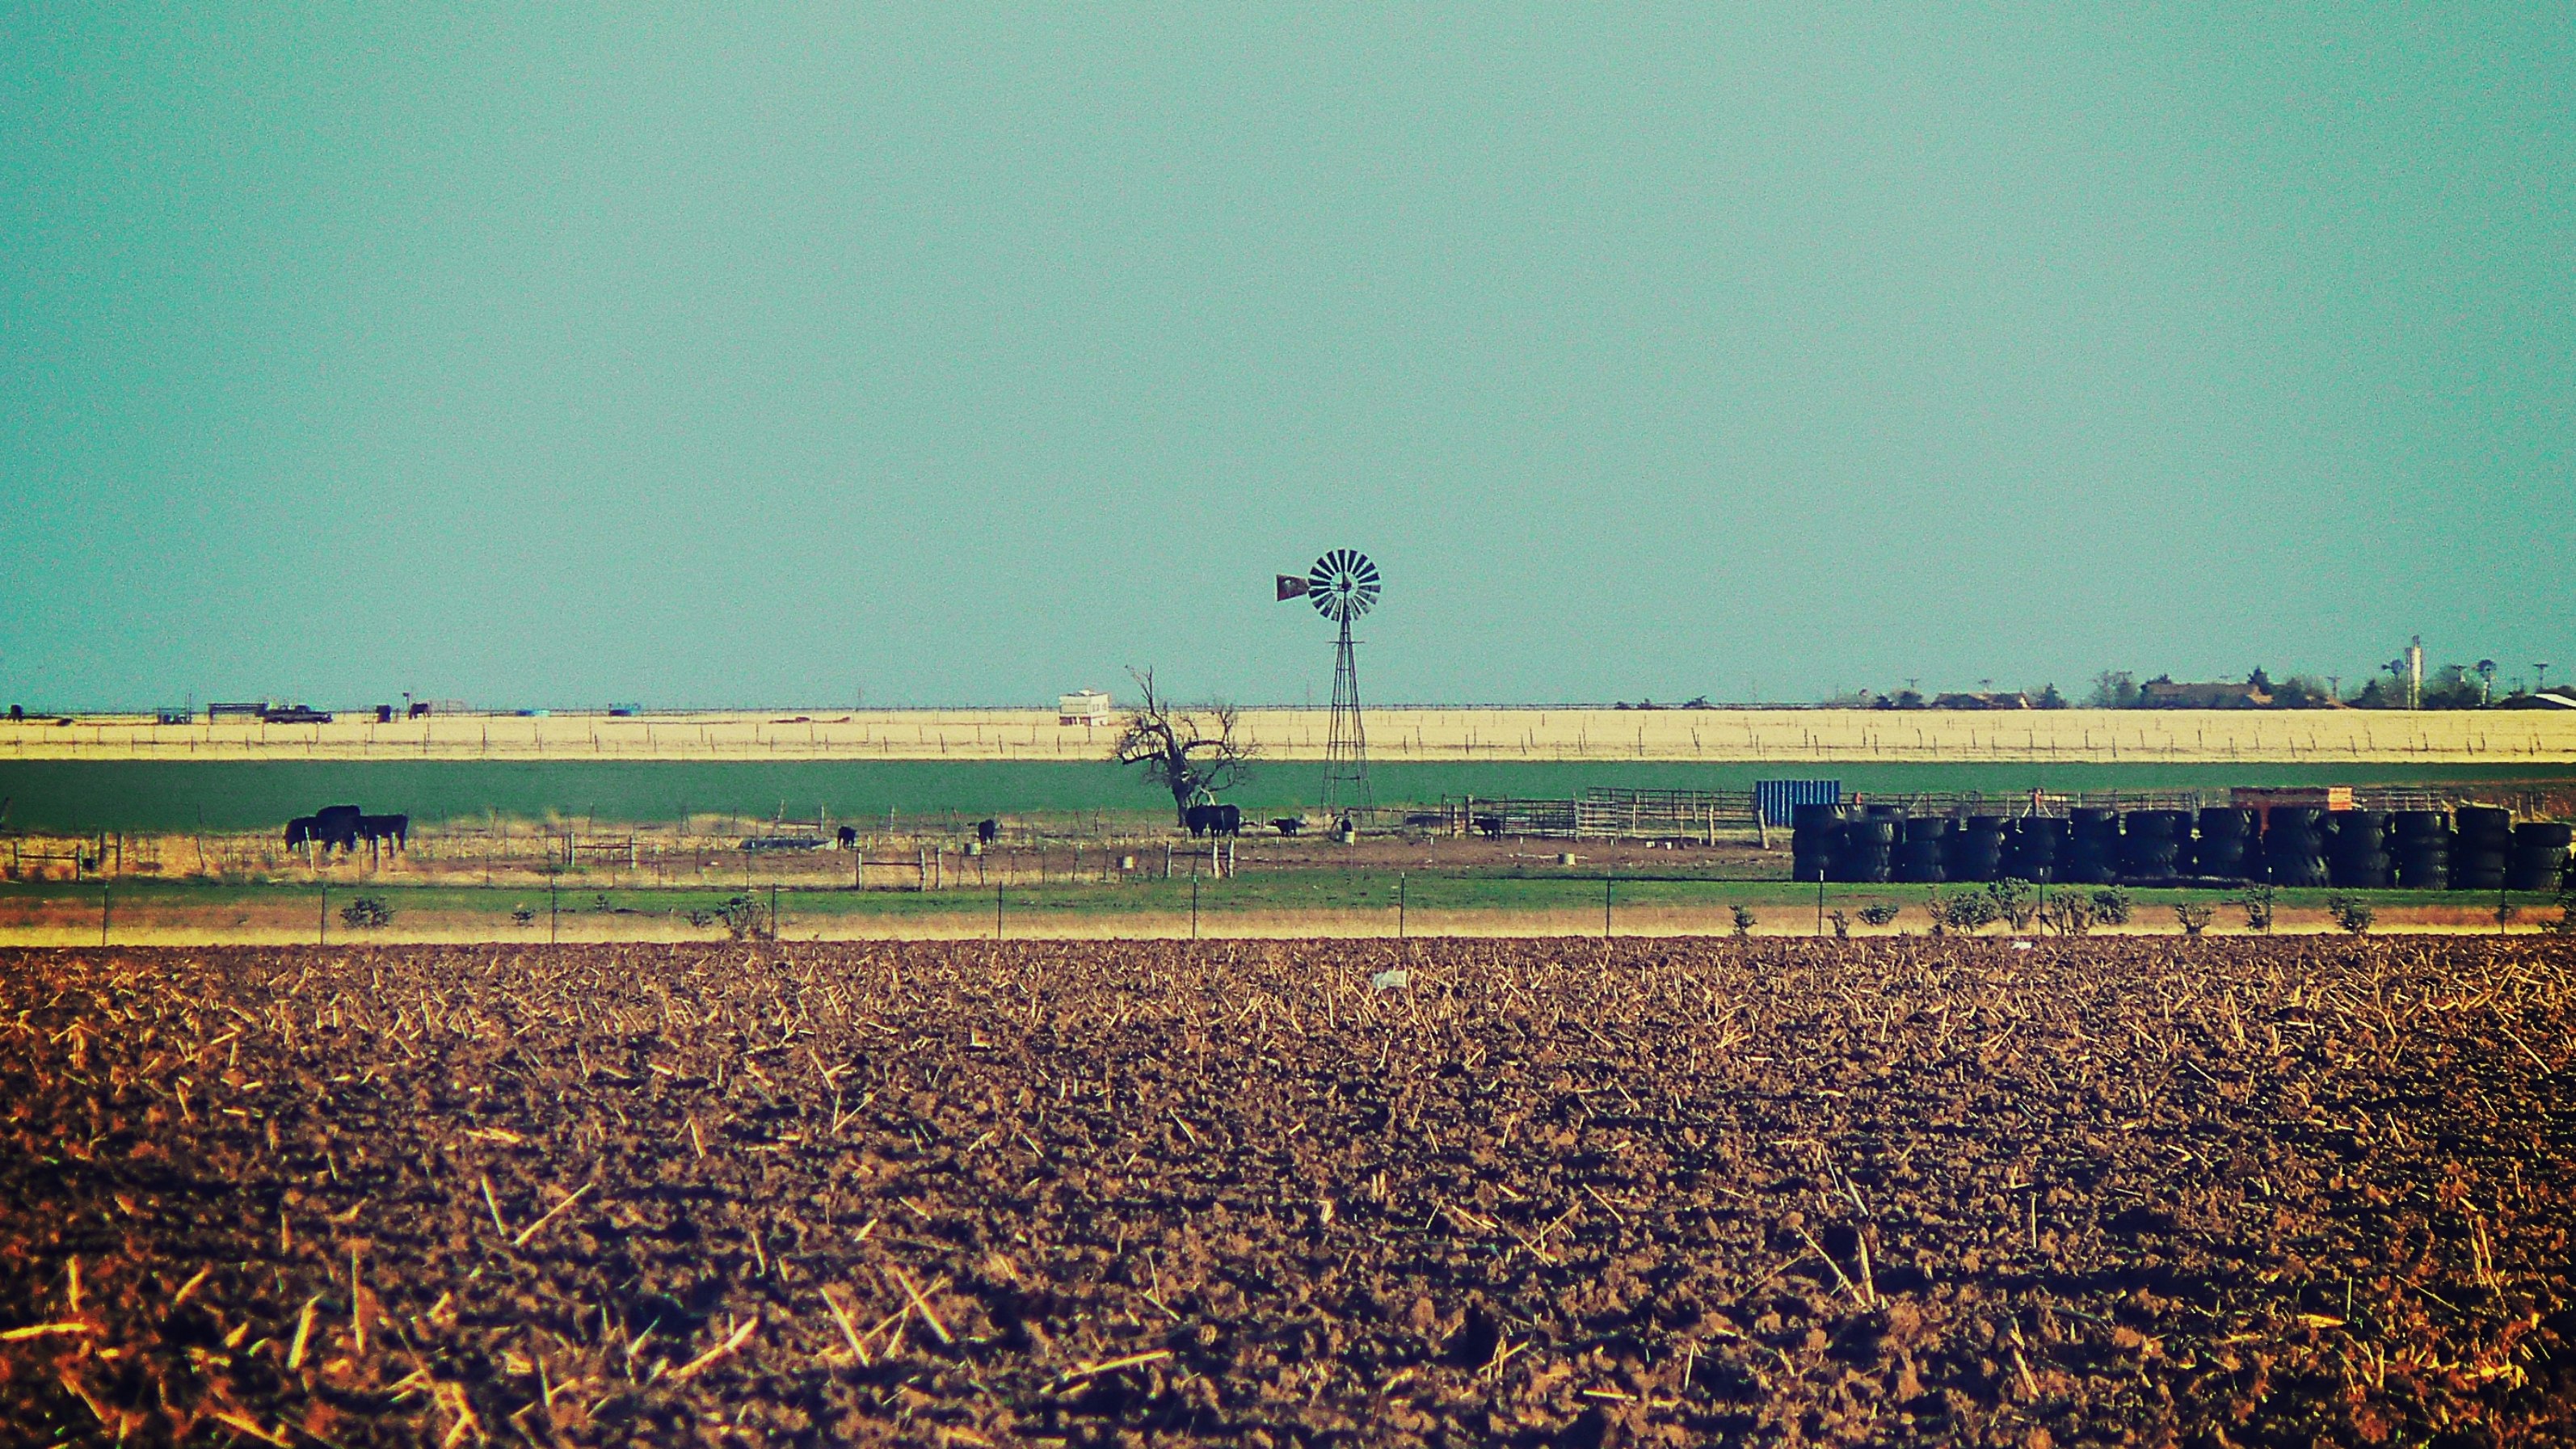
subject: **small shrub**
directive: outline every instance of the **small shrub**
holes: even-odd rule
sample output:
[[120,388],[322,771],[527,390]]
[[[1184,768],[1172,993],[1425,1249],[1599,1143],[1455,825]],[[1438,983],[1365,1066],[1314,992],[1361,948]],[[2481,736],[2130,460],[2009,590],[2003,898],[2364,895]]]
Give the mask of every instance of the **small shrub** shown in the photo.
[[1840,909],[1831,911],[1828,918],[1832,926],[1836,940],[1847,940],[1850,935],[1850,919],[1847,913]]
[[1997,919],[1998,912],[1995,900],[1986,891],[1969,891],[1934,897],[1931,908],[1937,930],[1945,928],[1972,934]]
[[1755,913],[1747,906],[1738,903],[1732,909],[1734,937],[1740,938],[1748,937],[1757,919]]
[[2328,897],[2326,904],[2329,912],[2338,927],[2350,934],[2357,936],[2367,933],[2374,923],[2375,915],[2373,908],[2359,898],[2339,893]]
[[515,926],[526,927],[533,925],[534,914],[532,909],[523,905],[513,908],[510,914],[510,919]]
[[2046,903],[2040,912],[2041,923],[2060,936],[2079,937],[2087,935],[2095,920],[2093,903],[2089,898],[2070,892],[2061,892]]
[[2171,908],[2188,938],[2201,936],[2214,917],[2214,908],[2206,902],[2186,901],[2174,904]]
[[2036,910],[2032,883],[2016,878],[2007,878],[1988,884],[1986,892],[1992,902],[1997,917],[2005,921],[2011,930],[2017,933],[2027,930],[2033,921]]
[[2128,890],[2115,885],[2095,890],[2090,897],[2095,918],[2102,924],[2109,926],[2125,926],[2131,922],[2134,912],[2134,902]]
[[2269,933],[2273,926],[2275,911],[2276,888],[2268,883],[2254,883],[2246,886],[2231,902],[2243,908],[2248,930],[2260,933]]
[[1898,903],[1880,901],[1863,906],[1857,913],[1863,922],[1874,927],[1884,927],[1896,920],[1903,909]]
[[394,911],[383,899],[373,896],[360,896],[344,907],[340,914],[344,923],[351,928],[372,929],[388,926],[394,918]]
[[758,902],[748,895],[734,895],[718,905],[714,913],[724,924],[736,941],[774,939],[774,924],[766,919],[766,913]]
[[718,918],[714,912],[702,909],[691,909],[686,914],[686,919],[692,927],[704,928],[715,924]]
[[2562,889],[2556,900],[2560,912],[2558,920],[2544,923],[2542,928],[2548,933],[2561,936],[2576,936],[2576,888]]

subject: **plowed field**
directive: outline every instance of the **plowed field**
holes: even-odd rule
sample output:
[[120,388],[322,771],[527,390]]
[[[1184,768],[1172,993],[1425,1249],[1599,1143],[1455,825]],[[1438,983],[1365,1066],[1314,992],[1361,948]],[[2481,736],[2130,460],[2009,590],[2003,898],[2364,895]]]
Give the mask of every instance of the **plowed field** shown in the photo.
[[2576,1103],[2568,946],[2534,941],[1944,941],[1228,944],[0,952],[0,1435],[13,1442],[1068,1443],[2564,1443],[2576,1438]]

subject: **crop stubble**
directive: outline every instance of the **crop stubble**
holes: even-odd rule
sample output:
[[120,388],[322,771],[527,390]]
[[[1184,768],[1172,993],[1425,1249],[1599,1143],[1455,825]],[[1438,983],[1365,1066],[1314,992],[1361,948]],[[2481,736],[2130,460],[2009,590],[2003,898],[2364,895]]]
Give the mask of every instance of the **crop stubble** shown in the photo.
[[[0,1202],[0,1421],[37,1437],[372,1442],[1668,1442],[2525,1442],[2576,1437],[2568,1226],[2576,1217],[2567,946],[2454,938],[2400,942],[1872,942],[961,944],[0,953]],[[1373,991],[1371,973],[1402,965],[1409,985]]]

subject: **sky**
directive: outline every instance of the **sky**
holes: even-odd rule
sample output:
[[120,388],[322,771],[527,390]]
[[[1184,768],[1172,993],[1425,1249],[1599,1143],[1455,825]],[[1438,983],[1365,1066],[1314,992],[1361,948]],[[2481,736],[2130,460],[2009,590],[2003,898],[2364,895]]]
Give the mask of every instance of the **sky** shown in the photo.
[[1372,556],[1386,593],[1359,629],[1363,697],[1382,703],[1813,699],[1840,687],[2081,687],[2104,668],[2187,678],[2369,672],[2421,633],[2431,661],[2576,668],[2576,7],[1677,4],[1668,6],[69,6],[0,2],[0,699],[59,709],[269,696],[349,705],[417,694],[487,705],[1030,705],[1149,666],[1175,694],[1297,704],[1329,695],[1332,629],[1270,584],[1336,546]]

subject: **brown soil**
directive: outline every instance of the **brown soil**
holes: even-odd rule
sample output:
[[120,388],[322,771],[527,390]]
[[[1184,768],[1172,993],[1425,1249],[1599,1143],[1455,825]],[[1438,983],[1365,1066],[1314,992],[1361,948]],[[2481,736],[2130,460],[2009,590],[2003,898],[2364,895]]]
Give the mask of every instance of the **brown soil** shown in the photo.
[[[1662,941],[390,948],[0,952],[0,1421],[31,1442],[230,1438],[276,1442],[1537,1443],[2526,1443],[2576,1440],[2575,1087],[2567,944],[2532,940],[1943,942]],[[1370,973],[1402,965],[1410,985],[1373,991]]]

